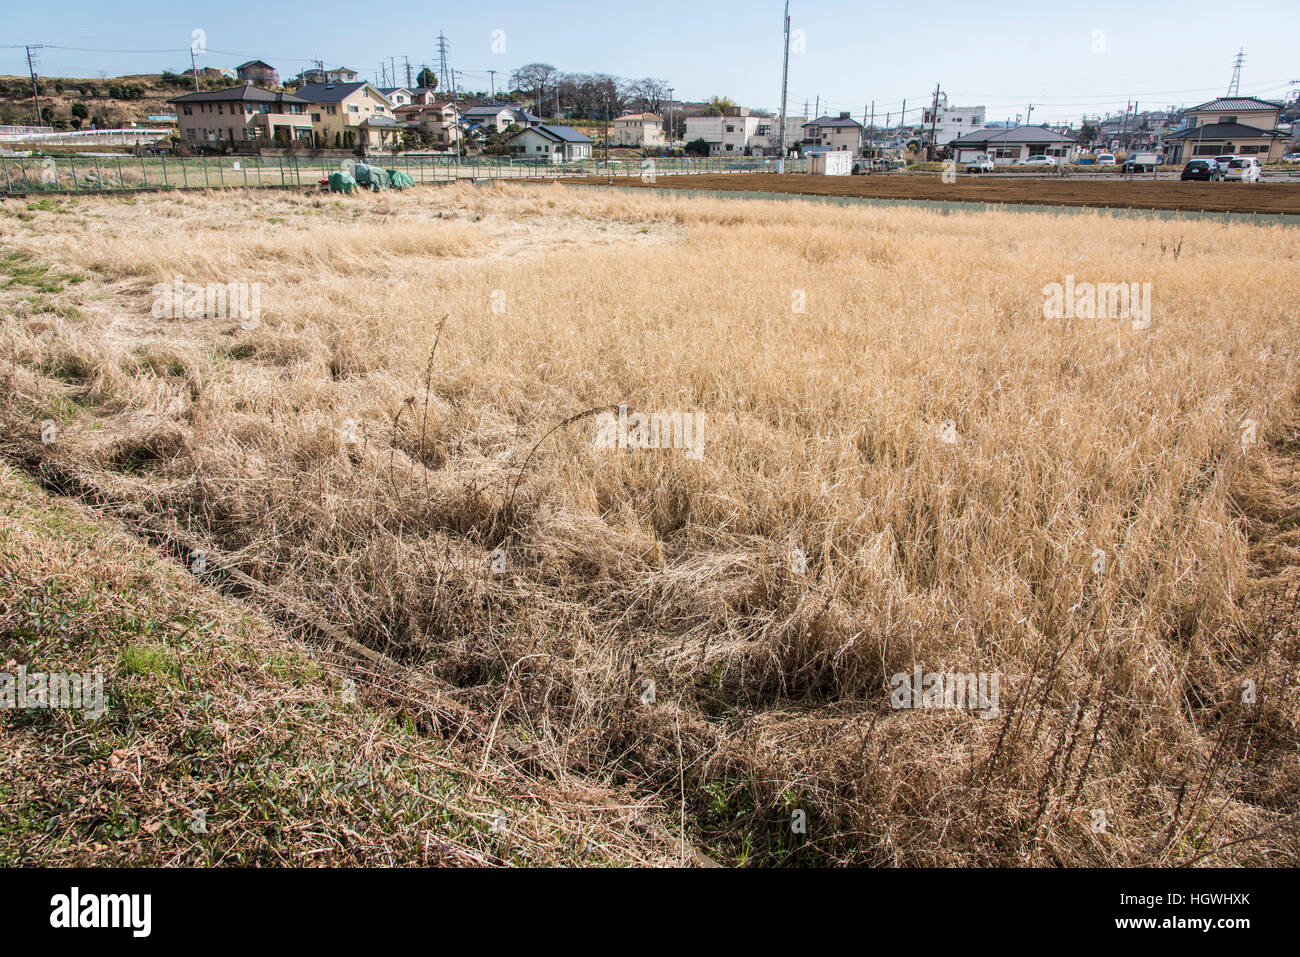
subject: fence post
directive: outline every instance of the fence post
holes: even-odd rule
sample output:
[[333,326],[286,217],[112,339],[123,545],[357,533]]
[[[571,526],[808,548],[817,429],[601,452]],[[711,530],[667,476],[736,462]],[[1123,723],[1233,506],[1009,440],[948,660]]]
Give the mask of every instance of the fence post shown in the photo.
[[142,174],[143,187],[147,189],[148,187],[147,172],[143,153],[142,151],[140,158]]
[[102,190],[104,187],[102,176],[102,170],[97,155],[95,159],[96,177],[97,181],[96,188]]
[[120,157],[116,157],[116,164],[119,177],[119,190],[125,190],[122,167],[121,164]]
[[75,162],[70,155],[69,160],[72,176],[74,187],[74,192],[79,192],[80,188],[75,166]]
[[12,185],[9,171],[7,163],[3,158],[0,158],[0,168],[3,168],[5,174],[6,184],[6,192],[12,192]]
[[204,175],[205,189],[210,188],[210,185],[208,169],[208,165],[206,161],[206,157],[201,157],[201,164],[203,169]]
[[165,160],[165,156],[161,156],[160,159],[164,189],[169,188]]

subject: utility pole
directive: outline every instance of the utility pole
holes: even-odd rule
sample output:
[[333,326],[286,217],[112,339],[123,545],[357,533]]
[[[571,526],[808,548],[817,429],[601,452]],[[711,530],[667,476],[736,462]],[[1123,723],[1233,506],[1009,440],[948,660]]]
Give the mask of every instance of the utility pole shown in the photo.
[[456,129],[457,157],[457,164],[460,165],[461,155],[461,148],[462,132],[460,126],[460,121],[457,94],[454,71],[451,71],[451,88],[454,120]]
[[871,123],[870,125],[872,142],[874,148],[874,98],[871,102]]
[[199,92],[199,82],[197,72],[197,68],[195,56],[195,50],[191,47],[192,72],[193,74],[195,93]]
[[42,120],[39,103],[38,86],[37,75],[35,71],[33,57],[32,53],[33,49],[40,49],[42,45],[37,44],[26,46],[26,53],[29,65],[29,72],[31,77],[34,103],[36,116],[35,126],[42,126]]
[[815,100],[814,119],[820,117],[820,97],[818,94]]
[[492,69],[487,71],[489,73],[491,86],[491,98],[494,103],[495,101],[495,76],[496,70]]
[[394,87],[396,86],[396,77],[394,57],[390,56],[389,61],[390,68],[389,73],[389,86]]
[[404,55],[404,59],[406,76],[406,84],[408,90],[412,87],[412,78],[411,69],[408,57]]
[[927,160],[933,160],[936,150],[936,134],[937,118],[938,100],[940,92],[940,86],[937,82],[934,94],[931,117],[931,126],[927,156]]
[[[784,49],[782,86],[777,157],[783,162],[786,152],[786,120],[790,31],[789,0],[786,0],[784,18]],[[783,172],[784,168],[782,164],[777,168]]]

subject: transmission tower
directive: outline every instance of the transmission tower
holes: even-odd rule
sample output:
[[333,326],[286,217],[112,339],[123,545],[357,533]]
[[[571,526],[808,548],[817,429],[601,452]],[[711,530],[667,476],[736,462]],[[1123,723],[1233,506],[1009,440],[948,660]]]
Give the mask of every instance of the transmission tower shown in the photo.
[[449,71],[447,59],[448,49],[448,44],[445,35],[440,31],[438,35],[439,81],[439,89],[445,91],[451,86],[451,76]]
[[1241,48],[1235,58],[1233,74],[1228,91],[1227,96],[1234,97],[1239,95],[1239,91],[1242,65],[1244,60],[1244,48]]

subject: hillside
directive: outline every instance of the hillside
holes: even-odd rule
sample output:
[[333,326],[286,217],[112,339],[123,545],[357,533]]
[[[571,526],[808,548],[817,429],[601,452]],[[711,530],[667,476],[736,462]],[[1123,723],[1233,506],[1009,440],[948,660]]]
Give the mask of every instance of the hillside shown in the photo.
[[[40,78],[38,90],[45,125],[71,130],[94,123],[97,128],[111,128],[146,122],[149,115],[175,112],[166,100],[194,89],[192,74],[133,74],[109,78]],[[28,76],[0,76],[0,125],[30,125],[35,120],[31,81]],[[219,89],[233,84],[230,78],[213,69],[199,71],[200,89]],[[79,103],[85,107],[85,117],[74,115],[73,105]]]

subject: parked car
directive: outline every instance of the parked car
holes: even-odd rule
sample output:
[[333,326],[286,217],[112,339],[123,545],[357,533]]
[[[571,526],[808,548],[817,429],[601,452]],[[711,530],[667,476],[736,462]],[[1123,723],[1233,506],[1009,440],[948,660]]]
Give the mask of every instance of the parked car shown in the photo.
[[1281,159],[1281,162],[1288,163],[1300,163],[1300,152],[1286,153]]
[[1051,157],[1044,154],[1036,154],[1017,161],[1016,165],[1021,166],[1054,165],[1056,161]]
[[1240,157],[1232,159],[1222,171],[1222,179],[1226,181],[1258,182],[1261,175],[1261,168],[1258,157]]
[[1096,165],[1107,165],[1111,166],[1116,165],[1116,159],[1113,153],[1100,153],[1096,155]]
[[1215,174],[1217,169],[1213,160],[1205,159],[1194,159],[1185,164],[1180,177],[1182,181],[1195,180],[1211,181],[1217,178]]
[[980,173],[984,172],[991,173],[994,171],[994,164],[990,154],[978,154],[975,158],[966,164],[966,171],[969,173]]

